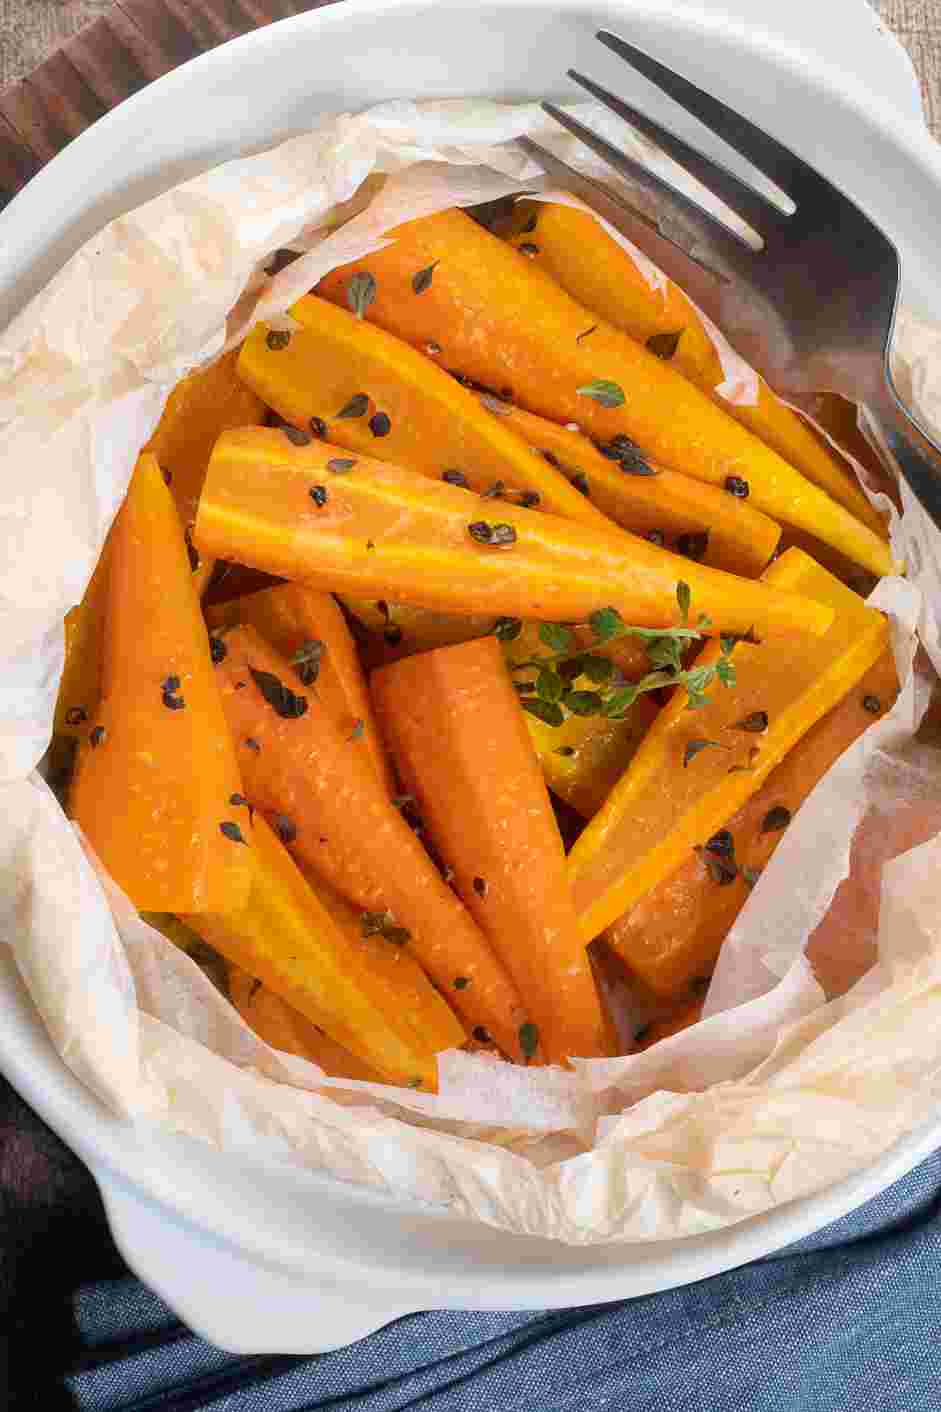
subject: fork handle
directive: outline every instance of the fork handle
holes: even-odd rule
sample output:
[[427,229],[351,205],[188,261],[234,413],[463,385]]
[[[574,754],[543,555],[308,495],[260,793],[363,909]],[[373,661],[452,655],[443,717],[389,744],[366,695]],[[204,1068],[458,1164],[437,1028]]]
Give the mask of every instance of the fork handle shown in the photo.
[[876,432],[918,501],[941,530],[941,452],[910,416],[887,380],[875,394],[865,399],[866,408]]

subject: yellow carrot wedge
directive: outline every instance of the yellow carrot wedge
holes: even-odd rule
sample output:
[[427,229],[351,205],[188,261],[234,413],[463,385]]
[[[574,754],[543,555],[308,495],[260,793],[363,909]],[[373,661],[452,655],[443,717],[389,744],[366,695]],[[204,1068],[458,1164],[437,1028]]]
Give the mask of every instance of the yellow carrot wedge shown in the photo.
[[482,393],[481,404],[558,468],[583,491],[606,516],[623,528],[712,566],[746,577],[756,577],[771,559],[782,532],[775,521],[726,489],[648,464],[639,454],[627,448],[622,463],[604,456],[583,434]]
[[519,228],[510,241],[579,303],[644,345],[716,401],[718,405],[877,534],[885,537],[885,524],[869,504],[849,470],[820,437],[759,378],[757,402],[753,405],[729,403],[714,391],[724,380],[723,365],[694,305],[674,282],[665,279],[663,288],[653,289],[626,251],[604,229],[592,214],[558,203],[527,201],[520,203]]
[[330,1038],[326,1033],[273,991],[239,967],[231,966],[229,970],[229,998],[247,1025],[272,1048],[295,1055],[315,1064],[331,1076],[371,1082],[385,1082],[385,1075]]
[[63,672],[56,704],[54,730],[56,734],[82,738],[87,732],[87,723],[97,710],[101,691],[101,659],[107,602],[108,564],[111,540],[109,536],[81,602],[68,613],[64,621],[65,657]]
[[[617,787],[579,838],[569,857],[569,874],[586,941],[593,938],[688,859],[690,851],[707,840],[754,794],[797,741],[856,684],[887,647],[888,628],[884,617],[797,548],[792,548],[764,572],[766,582],[810,595],[835,612],[831,628],[823,637],[784,644],[740,642],[733,651],[737,683],[727,690],[715,685],[704,709],[689,711],[684,692],[678,691],[660,713]],[[703,666],[716,664],[719,644],[709,643],[698,660]]]
[[[561,725],[550,724],[527,710],[524,718],[546,782],[553,792],[586,819],[594,815],[619,780],[658,711],[651,698],[643,694],[620,718],[612,719],[602,715],[582,716],[567,713]],[[538,623],[521,624],[517,635],[502,645],[507,665],[534,662],[551,654],[551,649],[540,641]],[[524,667],[511,672],[517,686],[536,681],[536,667]],[[571,680],[572,691],[596,691],[597,681],[583,674]],[[634,673],[624,674],[627,680],[638,680],[650,667],[646,656],[641,649]],[[591,644],[589,651],[594,657],[605,644]]]
[[606,1025],[566,879],[563,848],[544,783],[499,643],[491,637],[402,660],[374,673],[370,683],[381,725],[405,788],[411,793],[438,852],[453,869],[455,886],[515,981],[527,1008],[527,1021],[521,1032],[522,1049],[534,1052],[539,1041],[550,1063],[610,1053]]
[[[366,755],[364,742],[353,733],[345,737],[309,688],[293,689],[290,666],[251,628],[239,627],[224,634],[226,654],[216,667],[226,717],[242,763],[245,793],[255,806],[272,816],[297,859],[373,920],[387,938],[393,934],[419,963],[471,1029],[482,1024],[511,1057],[521,1057],[518,1031],[525,1018],[515,986],[490,948],[488,942],[378,782]],[[470,981],[466,987],[454,986],[458,976]]]
[[820,719],[770,773],[761,788],[724,822],[720,834],[702,840],[677,869],[646,894],[607,930],[604,937],[630,970],[660,997],[679,996],[693,981],[710,974],[724,939],[748,897],[750,889],[806,797],[832,765],[878,716],[891,707],[899,689],[892,651],[887,650],[833,709]]
[[576,422],[597,442],[627,434],[653,462],[721,487],[733,475],[748,483],[751,504],[779,522],[807,529],[877,574],[892,573],[892,558],[884,540],[790,465],[673,368],[618,329],[587,311],[524,256],[455,209],[397,227],[385,249],[328,274],[317,292],[345,306],[351,279],[369,272],[375,280],[375,298],[366,311],[366,318],[423,350],[431,341],[441,347],[440,361],[478,384],[504,391],[526,409],[563,423]]
[[[492,615],[469,615],[446,613],[384,600],[357,599],[347,596],[341,599],[344,606],[368,636],[361,644],[369,669],[415,654],[483,637],[495,632],[497,622]],[[590,628],[577,625],[572,629],[579,649],[599,654],[610,659],[627,679],[636,680],[648,670],[647,654],[638,639],[627,637],[599,643]],[[502,632],[512,632],[518,627],[526,644],[526,656],[548,651],[538,641],[538,625],[505,623]],[[508,652],[508,660],[520,660],[518,645]]]
[[251,830],[245,810],[237,806],[242,784],[213,674],[207,633],[200,612],[179,516],[154,456],[142,454],[110,537],[106,624],[102,650],[102,701],[87,726],[70,798],[71,812],[112,877],[139,909],[154,912],[199,912],[245,901],[252,878]]
[[442,611],[484,613],[553,621],[586,622],[593,611],[611,605],[633,626],[662,627],[674,625],[677,582],[689,582],[695,611],[712,619],[711,631],[746,634],[752,628],[761,638],[827,630],[832,614],[824,605],[753,580],[741,579],[678,557],[621,531],[598,529],[506,504],[495,507],[468,492],[362,456],[337,472],[335,450],[319,442],[297,447],[275,430],[248,428],[220,436],[213,453],[193,534],[203,552],[234,559],[279,576],[350,596],[392,599]]
[[[232,350],[206,368],[195,371],[180,381],[170,394],[159,423],[143,451],[153,453],[167,477],[184,526],[189,530],[195,517],[196,507],[212,448],[218,435],[227,428],[264,424],[267,410],[260,398],[236,376],[238,350]],[[212,575],[213,563],[191,555],[197,592],[201,597]]]
[[407,343],[323,299],[305,295],[290,311],[303,326],[287,339],[260,322],[244,343],[237,368],[241,379],[301,435],[315,432],[332,444],[365,455],[378,455],[435,479],[461,476],[469,487],[481,493],[500,483],[508,496],[580,522],[604,524],[604,517],[553,466],[535,457],[481,407],[475,395]]
[[[255,820],[256,873],[252,889],[244,906],[182,918],[212,947],[268,987],[312,1022],[390,1081],[433,1089],[437,1083],[434,1050],[426,1043],[420,1043],[405,1016],[414,974],[409,974],[397,1004],[389,1005],[389,975],[377,984],[368,953],[338,927],[304,879],[289,854],[263,818]],[[463,1041],[463,1031],[455,1018],[452,1030],[457,1044]]]
[[253,626],[280,655],[289,661],[300,658],[294,673],[295,678],[316,689],[316,694],[344,735],[361,729],[363,742],[381,784],[390,796],[396,792],[389,761],[378,734],[363,671],[342,613],[333,596],[295,584],[282,584],[205,609],[206,620],[212,628],[229,627],[242,623]]

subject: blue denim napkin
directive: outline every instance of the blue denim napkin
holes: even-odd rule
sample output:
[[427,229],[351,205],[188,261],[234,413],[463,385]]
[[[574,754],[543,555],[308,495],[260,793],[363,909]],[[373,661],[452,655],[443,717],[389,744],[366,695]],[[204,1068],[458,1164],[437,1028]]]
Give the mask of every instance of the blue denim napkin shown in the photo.
[[234,1357],[190,1334],[158,1298],[133,1279],[102,1281],[79,1290],[74,1309],[85,1352],[66,1383],[81,1412],[370,1412],[653,1412],[941,1412],[941,1152],[883,1193],[825,1230],[755,1264],[676,1290],[613,1304],[520,1314],[441,1312],[411,1315],[342,1350],[313,1357]]

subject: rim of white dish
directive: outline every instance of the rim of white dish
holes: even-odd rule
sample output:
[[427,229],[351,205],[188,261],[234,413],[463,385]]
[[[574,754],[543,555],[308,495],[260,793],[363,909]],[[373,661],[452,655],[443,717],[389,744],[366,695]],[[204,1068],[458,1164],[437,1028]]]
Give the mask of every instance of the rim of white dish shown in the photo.
[[[608,4],[605,22],[615,27],[645,15],[664,30],[702,33],[753,55],[762,62],[811,80],[815,88],[832,94],[866,128],[876,128],[904,148],[908,159],[920,165],[929,181],[941,186],[941,151],[922,125],[871,93],[851,75],[764,27],[756,29],[724,16],[667,0],[643,0],[636,4]],[[178,87],[189,87],[207,67],[230,63],[238,50],[279,48],[286,28],[301,33],[344,27],[352,15],[375,18],[399,11],[419,12],[430,7],[415,0],[347,0],[343,3],[289,18],[237,38],[187,62],[149,85],[91,126],[45,166],[0,215],[0,236],[28,215],[31,203],[42,201],[64,166],[149,104],[163,105]],[[690,1272],[682,1275],[685,1283],[768,1251],[769,1232],[777,1228],[776,1246],[794,1241],[850,1211],[909,1169],[937,1143],[921,1130],[903,1139],[862,1173],[812,1196],[765,1213],[757,1221],[712,1234],[722,1236],[725,1246],[691,1256],[696,1237],[685,1243]],[[71,1097],[63,1091],[46,1106],[56,1109],[56,1123],[106,1185],[114,1181],[136,1196],[152,1200],[197,1229],[224,1241],[271,1268],[320,1271],[317,1250],[299,1253],[279,1232],[267,1230],[262,1241],[220,1207],[213,1212],[213,1222],[184,1214],[168,1176],[136,1168],[106,1122],[82,1132]],[[567,1270],[562,1294],[553,1301],[551,1289],[539,1275],[509,1273],[515,1304],[533,1297],[540,1306],[619,1297],[611,1288],[616,1269]],[[303,1186],[341,1192],[350,1200],[418,1211],[421,1205],[300,1169],[289,1169]],[[405,1266],[409,1293],[431,1293],[440,1306],[441,1286],[417,1264]],[[353,1277],[361,1273],[362,1265],[330,1253],[331,1268]],[[491,0],[491,9],[543,9],[545,0],[514,0],[505,6]],[[34,1082],[21,1083],[38,1109],[43,1110],[42,1074]],[[597,0],[570,0],[564,11],[599,13]],[[436,13],[470,9],[465,0],[435,0]],[[454,1269],[452,1293],[466,1287],[475,1277]],[[626,1259],[638,1246],[620,1245]],[[736,1249],[730,1262],[729,1245]]]

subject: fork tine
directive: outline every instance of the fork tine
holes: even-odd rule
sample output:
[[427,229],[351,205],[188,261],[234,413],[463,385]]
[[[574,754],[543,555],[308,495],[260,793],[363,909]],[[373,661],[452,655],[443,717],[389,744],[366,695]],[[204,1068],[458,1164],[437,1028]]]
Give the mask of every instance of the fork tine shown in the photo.
[[794,199],[798,198],[802,172],[811,170],[788,149],[747,119],[676,72],[607,30],[599,30],[596,37],[604,45],[719,136]]
[[686,171],[760,233],[767,224],[789,219],[788,215],[755,188],[722,164],[712,159],[588,77],[570,68],[567,75],[600,102],[651,140]]
[[718,247],[727,255],[732,249],[739,259],[743,252],[756,253],[741,236],[659,174],[624,154],[581,122],[551,103],[543,102],[541,108],[568,131],[578,138],[617,171],[645,190],[653,190],[660,199],[666,194],[674,210],[667,215],[680,214],[685,227],[694,229],[696,234],[705,237],[709,245]]

